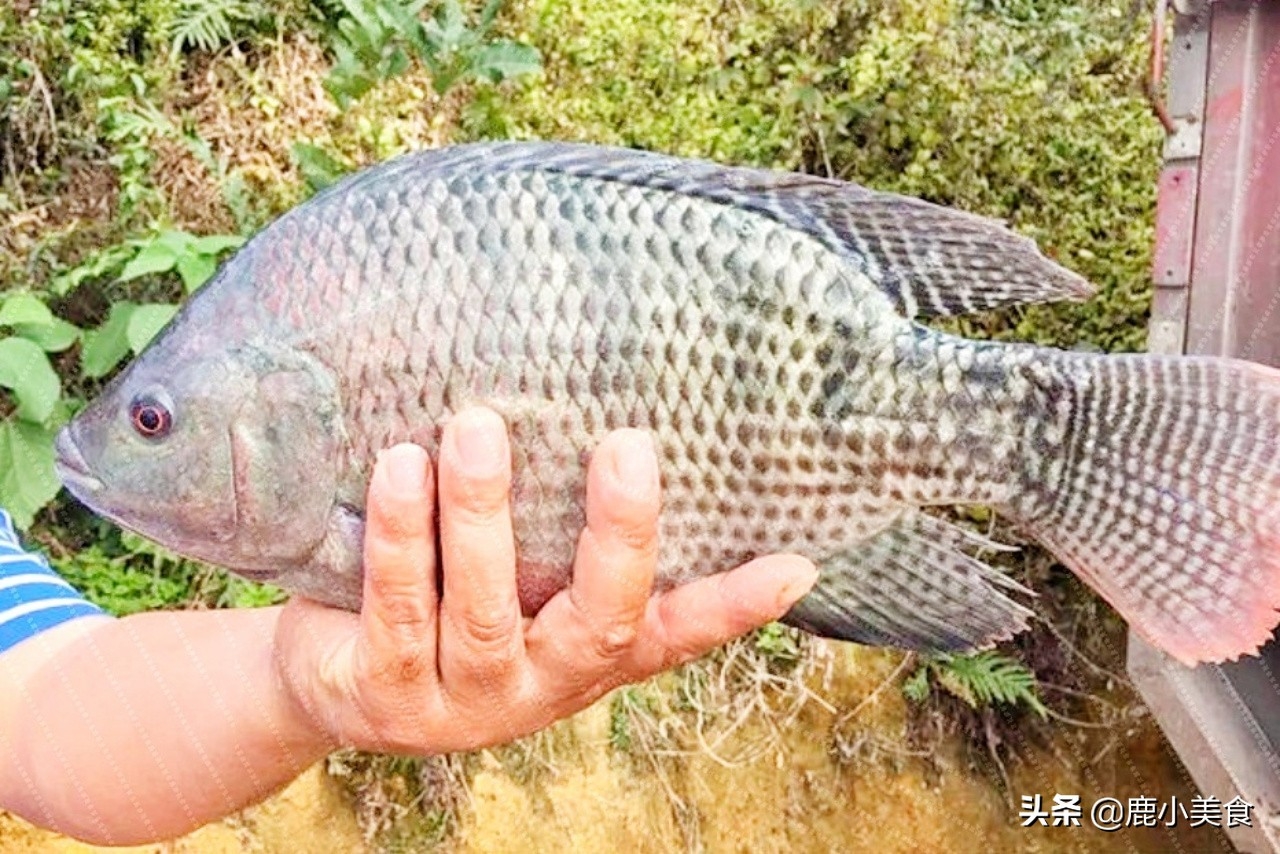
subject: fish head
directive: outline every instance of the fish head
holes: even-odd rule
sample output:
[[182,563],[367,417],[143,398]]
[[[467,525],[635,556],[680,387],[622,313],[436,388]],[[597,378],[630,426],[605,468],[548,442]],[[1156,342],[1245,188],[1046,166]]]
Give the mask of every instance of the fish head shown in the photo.
[[233,342],[219,347],[182,345],[150,347],[56,436],[56,469],[71,493],[95,512],[180,554],[220,565],[252,579],[270,581],[306,565],[328,536],[339,497],[339,474],[346,444],[335,377],[319,360],[282,344],[261,340]]

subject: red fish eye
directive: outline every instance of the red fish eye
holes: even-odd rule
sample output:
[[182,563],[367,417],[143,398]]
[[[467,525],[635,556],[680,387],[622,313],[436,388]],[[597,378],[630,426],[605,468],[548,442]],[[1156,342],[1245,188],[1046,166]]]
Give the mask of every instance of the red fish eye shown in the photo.
[[130,414],[132,424],[136,431],[142,436],[149,439],[160,438],[167,435],[172,425],[172,417],[169,411],[161,404],[151,398],[143,398],[134,401],[131,405]]

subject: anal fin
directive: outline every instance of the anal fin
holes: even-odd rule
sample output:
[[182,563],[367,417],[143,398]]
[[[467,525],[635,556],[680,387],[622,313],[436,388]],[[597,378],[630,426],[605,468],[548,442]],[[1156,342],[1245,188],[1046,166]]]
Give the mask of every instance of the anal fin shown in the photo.
[[920,651],[962,651],[990,646],[1025,629],[1032,612],[1008,596],[1008,592],[1033,595],[1016,582],[961,550],[965,546],[986,545],[981,537],[922,512],[911,511],[894,525],[847,552],[836,554],[820,562],[820,577],[814,589],[791,609],[781,622],[824,637]]

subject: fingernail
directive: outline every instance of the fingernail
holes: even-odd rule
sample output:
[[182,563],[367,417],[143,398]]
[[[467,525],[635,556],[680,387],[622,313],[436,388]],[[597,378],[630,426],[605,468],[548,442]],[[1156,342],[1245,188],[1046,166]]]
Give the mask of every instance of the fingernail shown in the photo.
[[781,571],[785,579],[782,583],[778,596],[778,601],[780,609],[788,609],[811,590],[818,577],[818,570],[811,562],[803,558],[797,557],[789,560],[787,567]]
[[418,495],[425,491],[427,455],[423,449],[415,445],[404,443],[380,452],[377,457],[377,462],[383,465],[387,482],[393,491],[402,495]]
[[490,477],[500,472],[505,464],[505,424],[497,414],[487,409],[476,409],[467,411],[456,416],[456,425],[453,432],[454,446],[463,475],[479,478]]
[[658,476],[653,439],[648,432],[637,430],[628,430],[623,441],[619,442],[613,458],[614,472],[621,484],[631,489],[652,489],[657,486]]

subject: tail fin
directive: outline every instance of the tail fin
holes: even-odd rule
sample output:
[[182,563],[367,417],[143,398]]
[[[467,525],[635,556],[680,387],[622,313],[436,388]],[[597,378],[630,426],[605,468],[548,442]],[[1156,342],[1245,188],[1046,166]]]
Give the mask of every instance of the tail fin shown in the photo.
[[[1115,607],[1135,631],[1185,664],[1232,659],[1255,651],[1270,638],[1280,607],[1280,370],[1228,359],[1145,356],[1070,356],[1059,363],[1066,372],[1053,371],[1052,416],[1029,437],[1034,470],[1028,474],[1021,499],[1010,509],[1024,526]],[[1058,444],[1066,456],[1043,453]]]

